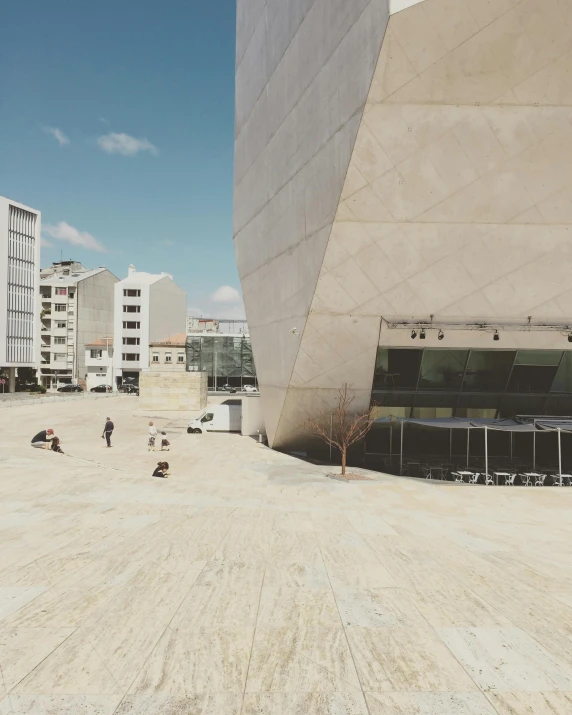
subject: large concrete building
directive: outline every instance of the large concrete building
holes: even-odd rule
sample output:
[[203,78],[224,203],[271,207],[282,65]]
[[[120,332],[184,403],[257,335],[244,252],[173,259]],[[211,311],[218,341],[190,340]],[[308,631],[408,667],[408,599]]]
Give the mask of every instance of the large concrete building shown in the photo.
[[4,389],[14,392],[16,371],[18,367],[37,367],[39,357],[38,334],[38,305],[39,291],[41,216],[40,212],[0,196],[0,374],[5,375],[8,383]]
[[235,246],[270,444],[283,449],[295,444],[306,416],[330,406],[341,383],[351,383],[363,408],[373,400],[384,414],[423,416],[455,415],[572,414],[572,167],[572,1],[557,0],[238,0],[235,153]]
[[115,285],[114,345],[114,371],[116,382],[121,383],[126,378],[137,382],[141,372],[148,369],[150,364],[150,343],[183,333],[186,327],[186,294],[173,280],[172,276],[166,273],[154,274],[138,271],[130,264],[127,277]]
[[105,267],[87,269],[79,262],[69,260],[56,262],[41,271],[40,289],[41,297],[40,327],[41,331],[41,351],[40,382],[49,389],[71,383],[85,385],[88,375],[88,369],[85,358],[87,345],[103,336],[112,337],[114,310],[114,285],[120,280]]

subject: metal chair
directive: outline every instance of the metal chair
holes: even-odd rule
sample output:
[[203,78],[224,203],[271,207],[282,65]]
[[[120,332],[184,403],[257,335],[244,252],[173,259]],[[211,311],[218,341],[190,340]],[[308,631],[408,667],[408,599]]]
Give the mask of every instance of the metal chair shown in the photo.
[[484,473],[483,474],[485,481],[485,485],[495,485],[495,482],[492,476],[488,474]]
[[480,472],[475,472],[469,476],[468,483],[473,485],[477,484],[479,479],[481,475]]
[[505,486],[514,486],[515,481],[517,474],[515,473],[510,473],[505,479]]
[[547,475],[543,474],[539,474],[535,481],[535,486],[544,486]]

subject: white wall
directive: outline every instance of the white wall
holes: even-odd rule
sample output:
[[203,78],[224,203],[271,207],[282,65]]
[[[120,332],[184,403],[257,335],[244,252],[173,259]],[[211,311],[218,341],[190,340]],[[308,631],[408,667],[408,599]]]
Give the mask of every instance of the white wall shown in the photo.
[[150,287],[149,341],[159,341],[167,339],[173,335],[186,332],[186,294],[170,277],[166,276],[160,280],[154,283]]
[[79,282],[76,294],[76,375],[78,379],[84,379],[86,374],[85,357],[85,345],[90,342],[105,337],[112,337],[113,333],[114,299],[114,286],[119,280],[110,270],[106,270]]
[[400,11],[408,8],[419,3],[425,0],[390,0],[389,2],[390,14],[394,14]]

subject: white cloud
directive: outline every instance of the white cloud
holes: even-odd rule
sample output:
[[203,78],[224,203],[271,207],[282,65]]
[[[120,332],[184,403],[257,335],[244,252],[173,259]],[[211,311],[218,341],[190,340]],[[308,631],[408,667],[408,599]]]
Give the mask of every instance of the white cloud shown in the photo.
[[63,220],[54,225],[44,225],[43,230],[46,234],[52,238],[66,242],[72,245],[79,246],[88,250],[92,250],[100,252],[105,252],[106,248],[93,236],[89,233],[80,231]]
[[43,248],[52,248],[54,244],[49,241],[43,237],[41,237],[40,242],[40,247]]
[[187,315],[190,316],[199,318],[203,316],[205,314],[203,310],[197,307],[188,306],[187,311]]
[[100,136],[97,140],[99,147],[104,151],[110,154],[119,154],[125,156],[134,156],[143,151],[147,151],[154,155],[158,155],[158,149],[150,142],[146,138],[138,139],[127,134],[110,132],[112,133]]
[[58,142],[60,146],[68,145],[70,142],[69,138],[59,129],[55,127],[43,127],[43,131],[48,134],[54,137]]
[[225,285],[218,288],[211,296],[211,300],[216,303],[234,304],[241,303],[242,299],[238,291],[235,288]]

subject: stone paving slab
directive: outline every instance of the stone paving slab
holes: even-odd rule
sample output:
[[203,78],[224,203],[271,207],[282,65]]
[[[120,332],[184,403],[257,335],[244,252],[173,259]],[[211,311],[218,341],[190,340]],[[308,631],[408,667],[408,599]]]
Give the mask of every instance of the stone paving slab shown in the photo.
[[[0,715],[421,715],[542,715],[572,712],[572,521],[572,489],[509,489],[430,484],[378,474],[372,481],[348,484],[326,478],[330,468],[314,466],[270,450],[238,435],[186,435],[189,414],[139,411],[137,398],[34,404],[0,413]],[[52,426],[63,441],[64,456],[29,448],[30,438],[40,429]],[[168,432],[172,451],[162,454],[147,451],[147,422],[151,419]],[[167,481],[150,477],[159,458],[170,462],[172,475]],[[116,423],[111,450],[100,436],[107,415]]]

